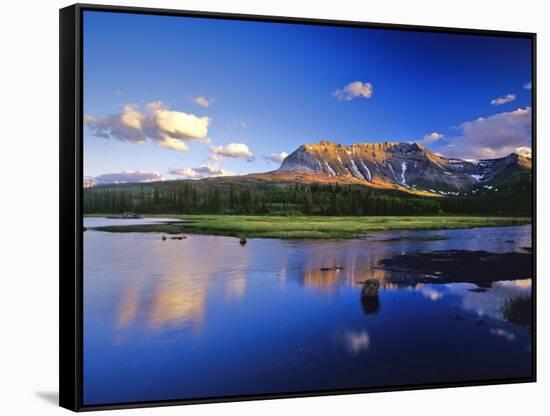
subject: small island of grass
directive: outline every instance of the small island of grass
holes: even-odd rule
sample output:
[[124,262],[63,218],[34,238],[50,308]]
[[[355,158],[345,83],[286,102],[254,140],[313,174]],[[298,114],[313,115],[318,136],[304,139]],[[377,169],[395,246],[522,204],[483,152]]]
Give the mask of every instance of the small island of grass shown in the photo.
[[166,222],[150,224],[121,225],[96,227],[95,230],[109,232],[153,232],[169,234],[191,233],[253,238],[312,239],[346,239],[359,237],[375,231],[414,230],[434,230],[505,226],[515,226],[529,224],[532,219],[525,217],[485,217],[463,216],[381,216],[359,217],[325,216],[256,216],[234,215],[159,215],[159,217],[183,221]]

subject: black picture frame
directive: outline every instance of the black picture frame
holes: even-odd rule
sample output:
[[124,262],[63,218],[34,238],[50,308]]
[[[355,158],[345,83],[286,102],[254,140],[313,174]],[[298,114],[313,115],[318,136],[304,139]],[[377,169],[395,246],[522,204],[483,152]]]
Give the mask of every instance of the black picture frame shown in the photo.
[[[59,400],[60,406],[75,411],[83,411],[237,401],[259,400],[391,391],[532,382],[536,381],[536,358],[537,354],[536,313],[537,288],[536,267],[536,122],[536,33],[408,25],[286,17],[175,10],[135,7],[76,4],[60,10],[60,119],[60,171],[59,290]],[[279,393],[250,396],[238,396],[180,400],[152,401],[85,406],[82,401],[83,393],[82,373],[83,353],[82,333],[83,325],[83,249],[83,213],[82,208],[83,184],[83,84],[82,79],[83,63],[82,20],[83,12],[88,10],[106,12],[206,18],[297,24],[386,29],[403,31],[470,34],[529,39],[532,43],[532,161],[533,165],[532,198],[533,277],[532,281],[533,315],[533,324],[531,328],[532,344],[532,376],[525,378],[468,381],[433,384],[420,384],[347,390],[333,390]]]

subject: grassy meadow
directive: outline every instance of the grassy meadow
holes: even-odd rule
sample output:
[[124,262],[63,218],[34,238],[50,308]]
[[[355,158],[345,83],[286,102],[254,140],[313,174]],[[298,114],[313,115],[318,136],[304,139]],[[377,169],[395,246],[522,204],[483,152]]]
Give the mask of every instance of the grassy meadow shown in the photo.
[[129,225],[96,227],[98,231],[115,232],[154,232],[172,234],[192,233],[254,238],[313,239],[342,239],[353,238],[377,231],[406,230],[427,230],[458,229],[484,227],[524,225],[530,223],[531,219],[527,217],[487,217],[465,216],[381,216],[359,217],[323,216],[254,216],[232,215],[187,215],[183,216],[169,215],[158,215],[158,217],[185,220],[185,223],[162,223],[146,225]]

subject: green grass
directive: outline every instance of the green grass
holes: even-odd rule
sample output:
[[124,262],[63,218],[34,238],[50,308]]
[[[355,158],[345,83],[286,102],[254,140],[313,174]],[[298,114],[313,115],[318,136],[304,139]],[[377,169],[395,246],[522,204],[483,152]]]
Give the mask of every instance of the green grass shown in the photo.
[[295,239],[332,239],[353,238],[375,231],[404,230],[432,230],[474,228],[479,227],[523,225],[531,222],[530,218],[494,217],[442,216],[400,217],[395,216],[387,217],[338,217],[304,216],[289,217],[279,216],[247,216],[225,215],[187,215],[183,216],[165,215],[157,215],[157,217],[185,219],[187,223],[112,226],[98,227],[97,230],[112,232],[157,232],[171,234],[190,233],[249,237]]

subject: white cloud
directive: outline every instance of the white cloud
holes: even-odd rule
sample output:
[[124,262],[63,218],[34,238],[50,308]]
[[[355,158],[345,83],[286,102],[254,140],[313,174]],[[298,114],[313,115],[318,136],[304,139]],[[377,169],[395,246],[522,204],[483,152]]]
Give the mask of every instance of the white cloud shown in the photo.
[[532,88],[532,82],[527,82],[529,83],[524,84],[524,89],[529,90],[533,89]]
[[355,98],[363,97],[368,99],[372,96],[373,92],[373,87],[371,83],[358,81],[355,81],[348,84],[341,89],[336,89],[332,94],[340,101],[349,101]]
[[202,96],[198,96],[194,97],[189,98],[196,104],[202,107],[206,108],[210,106],[211,104],[215,102],[215,98],[209,98]]
[[494,105],[502,105],[513,101],[516,99],[516,95],[514,94],[507,94],[507,95],[496,98],[492,100],[491,99],[491,104]]
[[121,115],[121,123],[126,126],[138,130],[142,129],[142,123],[144,119],[144,116],[132,106],[125,106]]
[[173,138],[169,136],[165,136],[164,138],[156,143],[158,147],[171,149],[174,150],[185,152],[187,152],[189,149],[188,145],[185,142],[178,139]]
[[193,168],[174,168],[169,170],[169,174],[181,177],[188,179],[200,179],[209,177],[230,176],[234,176],[235,173],[218,168],[216,165],[212,165],[208,166],[206,165],[201,167]]
[[135,107],[130,105],[123,106],[122,112],[102,119],[98,119],[90,115],[84,115],[84,122],[93,134],[98,137],[107,138],[114,138],[122,141],[126,141],[138,144],[143,144],[146,138],[143,133],[142,129],[143,115],[137,111]]
[[502,157],[523,148],[527,149],[531,149],[532,112],[530,107],[516,109],[516,110],[508,112],[498,113],[485,118],[481,117],[475,120],[462,123],[459,127],[461,135],[452,139],[454,146],[446,148],[445,156],[466,158],[470,159],[485,158],[493,158]]
[[138,144],[142,144],[148,139],[153,141],[157,146],[180,151],[189,151],[186,142],[197,140],[207,140],[208,129],[211,119],[207,117],[201,117],[183,112],[172,110],[166,105],[159,101],[155,101],[145,105],[145,110],[140,110],[137,106],[128,105],[124,106],[122,112],[100,119],[87,115],[84,118],[85,123],[94,136],[106,138],[114,138],[119,140]]
[[443,134],[442,134],[435,132],[430,133],[432,134],[428,134],[423,137],[422,142],[428,144],[434,143],[438,141],[444,137]]
[[248,126],[246,122],[242,121],[233,121],[227,125],[227,129],[235,129],[239,128],[246,129]]
[[247,124],[243,121],[233,121],[227,125],[227,129],[229,130],[238,129],[244,129],[248,128],[248,124]]
[[152,127],[164,134],[181,140],[190,139],[202,139],[206,137],[208,132],[208,127],[211,121],[208,117],[200,117],[182,112],[171,110],[159,100],[146,105],[146,108],[149,112],[151,116],[149,121]]
[[242,143],[231,143],[225,146],[210,146],[211,157],[209,158],[212,160],[220,160],[221,157],[240,158],[250,161],[254,160],[254,155],[249,149],[247,145]]
[[95,181],[93,177],[85,176],[83,182],[83,188],[90,188],[94,186],[95,186]]
[[265,160],[275,163],[282,163],[284,160],[288,155],[288,153],[284,152],[280,152],[282,153],[272,153],[269,155],[267,155],[263,156]]
[[523,146],[522,146],[515,149],[515,153],[520,154],[518,155],[524,156],[530,158],[532,157],[532,151],[531,147]]
[[160,173],[156,172],[132,171],[125,171],[117,173],[108,173],[93,177],[86,177],[84,181],[86,186],[97,185],[112,184],[133,183],[163,181],[164,179]]

